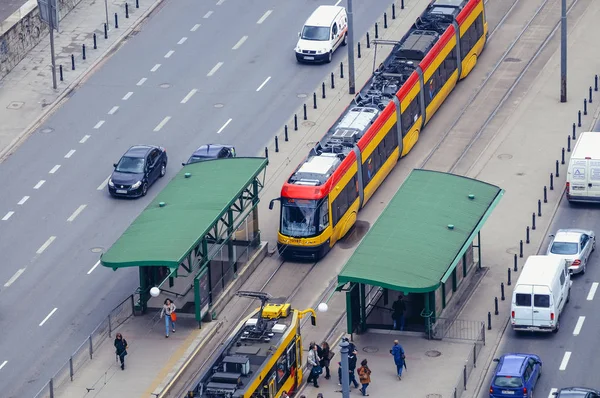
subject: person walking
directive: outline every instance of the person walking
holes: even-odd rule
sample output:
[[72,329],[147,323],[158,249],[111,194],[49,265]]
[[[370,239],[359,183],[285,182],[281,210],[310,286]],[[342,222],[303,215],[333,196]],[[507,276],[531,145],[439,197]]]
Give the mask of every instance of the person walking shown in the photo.
[[399,296],[397,300],[393,303],[392,308],[393,329],[403,331],[405,322],[405,315],[404,315],[406,308],[403,296]]
[[121,365],[121,369],[124,370],[125,365],[124,364],[125,357],[127,354],[127,350],[128,346],[127,341],[123,338],[121,333],[117,333],[114,341],[114,345],[116,350],[116,354],[118,357],[120,361]]
[[367,387],[368,387],[371,381],[370,374],[371,376],[371,371],[367,364],[367,359],[363,359],[361,362],[361,366],[358,371],[360,383],[361,383],[361,391],[363,396],[369,396],[369,394],[366,394]]
[[353,384],[355,388],[359,388],[359,384],[357,381],[355,376],[355,372],[357,364],[357,351],[356,349],[351,352],[349,352],[348,356],[349,378],[349,382]]
[[399,343],[398,340],[394,340],[394,344],[391,350],[390,349],[390,354],[393,356],[397,371],[397,376],[400,381],[401,379],[402,373],[405,357],[405,353],[402,347]]
[[325,379],[330,379],[330,371],[329,367],[330,365],[330,361],[333,356],[334,352],[331,352],[330,348],[327,342],[323,341],[321,344],[321,351],[320,355],[321,359],[320,366],[325,369]]
[[317,350],[318,350],[318,345],[314,343],[310,345],[309,352],[307,356],[308,368],[310,373],[306,383],[310,383],[312,381],[315,388],[319,388],[318,381],[318,377],[323,372],[319,364],[320,360]]
[[166,338],[170,337],[169,336],[169,330],[170,324],[172,327],[172,332],[175,333],[175,329],[176,313],[175,314],[176,307],[174,303],[169,299],[165,299],[164,304],[161,311],[161,318],[164,317],[165,323]]
[[283,391],[281,397],[279,398],[290,398],[290,397],[287,393],[287,391]]

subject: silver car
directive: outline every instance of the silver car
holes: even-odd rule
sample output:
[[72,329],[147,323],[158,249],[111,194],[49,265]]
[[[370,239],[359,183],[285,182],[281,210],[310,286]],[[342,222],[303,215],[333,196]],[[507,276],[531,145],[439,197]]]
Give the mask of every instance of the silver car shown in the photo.
[[587,265],[590,254],[595,250],[596,240],[594,231],[589,230],[571,229],[559,229],[555,235],[549,235],[553,238],[548,247],[546,255],[553,256],[559,256],[565,259],[569,267],[569,271],[574,274],[582,273],[586,272]]

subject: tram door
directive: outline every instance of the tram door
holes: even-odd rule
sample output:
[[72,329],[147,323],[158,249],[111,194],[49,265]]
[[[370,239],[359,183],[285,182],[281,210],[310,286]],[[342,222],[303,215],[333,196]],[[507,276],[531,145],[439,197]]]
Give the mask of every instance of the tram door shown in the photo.
[[276,372],[273,372],[271,376],[269,378],[268,382],[269,398],[275,398],[276,396],[277,391],[275,382],[276,380]]

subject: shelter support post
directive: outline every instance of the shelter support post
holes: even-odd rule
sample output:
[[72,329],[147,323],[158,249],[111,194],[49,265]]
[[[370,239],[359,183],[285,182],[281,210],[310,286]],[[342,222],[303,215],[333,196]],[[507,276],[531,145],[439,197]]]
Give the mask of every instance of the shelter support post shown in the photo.
[[426,333],[428,334],[431,332],[432,326],[431,312],[430,294],[429,292],[425,293],[424,294],[424,300],[425,300],[424,304],[425,308],[423,312],[425,316],[426,328]]
[[253,229],[252,227],[253,235],[253,241],[254,247],[259,247],[260,243],[259,216],[258,210],[259,194],[259,183],[256,177],[253,181],[253,193],[252,202],[254,207],[252,217]]
[[194,278],[194,293],[195,313],[195,317],[198,323],[199,327],[200,329],[201,327],[201,303],[200,286],[200,282],[198,278]]
[[237,276],[237,262],[235,258],[234,249],[233,238],[234,238],[233,234],[234,232],[233,228],[234,218],[232,209],[230,208],[227,213],[228,213],[228,233],[229,239],[227,240],[228,252],[228,257],[229,269],[233,269],[234,275]]
[[481,254],[481,239],[480,230],[478,233],[478,242],[477,246],[478,252],[478,266],[481,270],[482,265]]
[[145,313],[147,309],[147,302],[149,298],[149,291],[150,287],[148,285],[148,267],[144,266],[139,266],[140,290],[139,292],[140,296],[138,306],[141,313]]
[[366,329],[366,305],[367,305],[366,301],[365,284],[361,283],[359,284],[360,310],[360,331],[365,333]]
[[[209,299],[209,303],[212,307],[213,300],[212,293],[213,286],[212,285],[211,271],[210,262],[206,262],[206,266],[208,270],[208,276],[209,286],[208,293]],[[202,240],[202,250],[204,254],[208,253],[208,243],[206,237]],[[203,268],[201,264],[200,269]]]

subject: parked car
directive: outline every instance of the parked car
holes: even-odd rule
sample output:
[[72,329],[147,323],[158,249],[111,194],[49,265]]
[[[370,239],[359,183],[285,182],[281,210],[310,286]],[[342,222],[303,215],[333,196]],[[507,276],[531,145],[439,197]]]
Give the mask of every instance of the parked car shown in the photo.
[[587,265],[590,254],[595,250],[596,240],[594,231],[577,229],[559,229],[555,235],[549,235],[553,238],[548,247],[546,255],[551,256],[559,256],[565,258],[569,267],[569,271],[574,274],[582,273],[586,272]]
[[510,353],[494,359],[497,364],[492,380],[489,392],[490,398],[510,397],[521,398],[529,398],[533,396],[533,391],[542,372],[542,362],[539,356],[533,354],[515,353]]
[[348,26],[347,16],[345,8],[341,6],[325,5],[321,5],[316,9],[306,21],[303,26],[302,31],[298,33],[299,39],[295,48],[296,59],[299,63],[312,62],[331,62],[332,56],[336,49],[347,44]]
[[158,179],[165,175],[168,160],[166,150],[162,147],[147,145],[137,145],[128,149],[118,162],[114,164],[114,170],[108,182],[108,190],[111,195],[117,197],[138,197],[146,195],[148,188]]
[[562,388],[552,394],[558,398],[600,398],[600,391],[594,389],[583,387],[569,387],[567,388]]
[[236,152],[234,147],[230,145],[212,144],[206,144],[208,145],[203,145],[196,149],[188,161],[181,164],[184,166],[188,164],[196,163],[208,160],[218,159],[225,158],[232,158],[236,156]]

